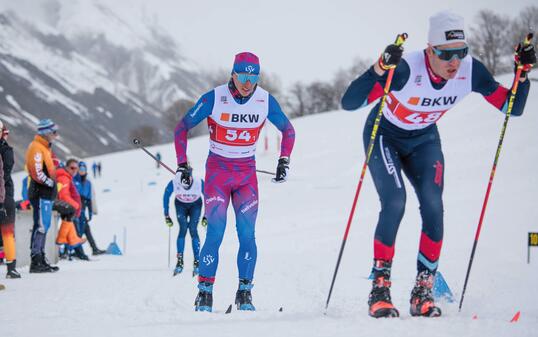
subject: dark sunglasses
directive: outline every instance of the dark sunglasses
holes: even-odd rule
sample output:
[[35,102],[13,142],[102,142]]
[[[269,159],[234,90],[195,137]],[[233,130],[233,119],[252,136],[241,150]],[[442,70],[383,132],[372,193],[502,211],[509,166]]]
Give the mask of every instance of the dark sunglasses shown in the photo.
[[434,47],[432,47],[433,52],[442,60],[445,61],[450,61],[455,57],[459,59],[460,60],[467,56],[468,52],[468,46],[466,46],[462,48],[438,49]]
[[79,168],[77,167],[71,166],[67,167],[72,170],[76,170]]

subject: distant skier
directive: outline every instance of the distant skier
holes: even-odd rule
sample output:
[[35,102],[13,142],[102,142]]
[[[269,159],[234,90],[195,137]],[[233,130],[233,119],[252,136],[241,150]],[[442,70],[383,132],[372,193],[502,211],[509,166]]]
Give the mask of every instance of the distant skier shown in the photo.
[[248,51],[236,55],[230,80],[227,84],[219,86],[203,95],[178,124],[175,131],[175,142],[178,166],[177,175],[182,182],[189,181],[191,174],[187,161],[187,132],[207,117],[210,139],[209,155],[207,161],[204,193],[208,226],[206,238],[200,255],[201,259],[198,292],[195,302],[195,311],[211,311],[213,287],[219,259],[218,251],[225,231],[227,209],[231,198],[236,217],[236,227],[239,239],[239,249],[237,259],[239,274],[239,285],[235,301],[239,310],[253,310],[251,291],[257,255],[255,239],[255,224],[258,208],[258,192],[255,159],[256,142],[267,118],[282,132],[281,156],[278,163],[275,182],[285,182],[289,164],[289,159],[294,143],[295,131],[274,97],[257,85],[260,69],[258,57]]
[[193,276],[198,274],[200,243],[197,228],[201,213],[203,204],[202,196],[204,188],[204,180],[197,178],[193,178],[191,174],[188,180],[182,182],[178,175],[166,185],[163,197],[163,204],[165,223],[170,227],[174,226],[169,213],[169,202],[171,194],[175,194],[175,202],[176,216],[180,228],[176,242],[177,252],[177,263],[173,273],[174,276],[182,272],[184,265],[184,256],[185,238],[189,230],[192,242],[193,258]]
[[[443,235],[443,207],[442,194],[444,182],[444,161],[439,134],[436,124],[443,114],[458,103],[470,92],[479,92],[491,104],[502,112],[506,111],[510,92],[496,81],[482,63],[468,54],[463,18],[450,12],[440,12],[431,17],[427,48],[406,54],[402,57],[403,48],[390,44],[375,64],[351,84],[342,98],[342,107],[347,110],[352,110],[365,106],[381,97],[390,66],[397,65],[387,99],[369,166],[381,203],[381,209],[374,239],[374,278],[369,300],[369,314],[374,317],[394,317],[400,315],[390,300],[390,277],[397,231],[405,210],[406,194],[401,172],[403,170],[417,193],[422,221],[422,231],[417,262],[417,275],[415,285],[411,292],[410,315],[435,317],[441,315],[441,311],[434,303],[432,288],[441,250]],[[524,66],[512,112],[514,116],[522,115],[530,85],[526,75],[537,59],[533,45],[519,46],[514,61]],[[378,103],[371,111],[364,128],[364,146],[367,147],[379,105]]]
[[92,165],[92,171],[94,180],[97,176],[97,172],[98,166],[97,162],[94,161]]
[[156,168],[159,169],[160,167],[160,162],[162,158],[161,154],[159,153],[161,152],[157,152],[156,155]]

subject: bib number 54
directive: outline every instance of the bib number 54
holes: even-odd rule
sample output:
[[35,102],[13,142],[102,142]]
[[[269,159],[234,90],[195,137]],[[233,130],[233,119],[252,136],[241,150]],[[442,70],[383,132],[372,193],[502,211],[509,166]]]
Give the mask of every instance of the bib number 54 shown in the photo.
[[228,129],[226,132],[225,138],[229,141],[233,142],[237,140],[241,140],[247,142],[249,142],[251,138],[251,135],[249,131],[245,130],[238,132],[238,130],[234,130]]

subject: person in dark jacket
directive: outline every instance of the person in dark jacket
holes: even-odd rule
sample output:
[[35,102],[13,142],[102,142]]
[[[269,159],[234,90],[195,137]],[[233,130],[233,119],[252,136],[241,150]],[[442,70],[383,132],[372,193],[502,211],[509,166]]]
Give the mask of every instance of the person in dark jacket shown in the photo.
[[0,174],[4,177],[0,187],[4,191],[3,196],[0,196],[0,230],[3,241],[4,250],[7,268],[6,278],[10,278],[17,279],[22,277],[16,269],[16,251],[14,231],[15,217],[14,186],[11,174],[14,164],[13,148],[7,142],[9,134],[9,129],[0,120],[0,160],[2,163],[2,169]]

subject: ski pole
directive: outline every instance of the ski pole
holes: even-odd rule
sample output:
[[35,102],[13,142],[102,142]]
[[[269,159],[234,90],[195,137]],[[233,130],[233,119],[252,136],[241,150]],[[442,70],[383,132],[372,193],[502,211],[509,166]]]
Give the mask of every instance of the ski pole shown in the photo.
[[[477,246],[478,241],[480,234],[491,189],[502,147],[503,142],[509,119],[510,118],[514,102],[520,79],[523,66],[519,63],[517,66],[516,72],[512,86],[507,109],[498,144],[492,168],[490,173],[489,180],[478,224],[476,231],[471,253],[466,274],[463,288],[459,304],[459,313],[461,310],[468,282],[473,261]],[[530,44],[533,37],[533,33],[528,33],[523,43],[525,45]]]
[[[169,167],[157,158],[142,145],[141,146],[141,142],[138,138],[134,138],[133,141],[134,144],[141,149],[157,162],[164,167],[170,172],[175,175],[175,172]],[[275,173],[269,171],[256,169],[256,172],[262,173],[275,176]]]
[[[379,108],[371,134],[366,156],[356,191],[352,206],[347,223],[344,235],[334,271],[328,296],[326,302],[325,310],[329,309],[328,308],[332,293],[336,278],[348,235],[355,210],[358,198],[366,171],[373,149],[377,132],[382,115],[387,96],[389,92],[394,72],[395,66],[391,66],[389,71],[384,89],[384,94],[382,97]],[[396,45],[400,46],[404,43],[408,36],[408,33],[402,33],[397,36],[395,43]]]
[[142,145],[140,140],[138,138],[134,138],[133,141],[134,144],[141,149],[147,154],[151,157],[161,165],[166,168],[169,172],[175,175],[175,172],[169,167],[160,160],[150,152]]
[[277,174],[269,171],[268,171],[256,169],[256,172],[262,173],[274,176],[275,175]]

